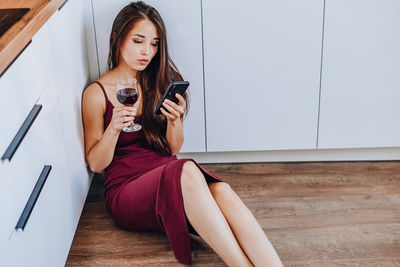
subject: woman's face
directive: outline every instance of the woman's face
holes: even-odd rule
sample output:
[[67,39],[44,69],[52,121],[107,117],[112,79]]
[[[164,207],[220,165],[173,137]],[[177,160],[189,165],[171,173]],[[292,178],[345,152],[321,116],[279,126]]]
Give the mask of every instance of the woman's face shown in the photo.
[[159,43],[160,41],[157,30],[154,24],[148,19],[144,19],[137,22],[132,28],[128,34],[121,47],[120,62],[124,61],[129,67],[135,70],[140,71],[144,70],[156,54],[158,49]]

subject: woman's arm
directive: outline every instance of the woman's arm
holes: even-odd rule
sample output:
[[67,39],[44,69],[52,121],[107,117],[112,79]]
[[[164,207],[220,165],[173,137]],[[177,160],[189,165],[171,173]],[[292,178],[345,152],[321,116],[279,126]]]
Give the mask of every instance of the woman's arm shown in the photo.
[[[167,99],[163,103],[164,108],[161,108],[161,112],[167,117],[168,122],[167,124],[166,139],[171,149],[172,156],[179,153],[183,144],[184,140],[183,129],[183,117],[184,111],[186,107],[186,103],[184,99],[181,95],[177,94],[175,95],[179,101],[178,105]],[[168,110],[169,112],[165,111]]]
[[166,138],[169,145],[171,149],[171,155],[175,155],[179,153],[183,144],[184,139],[183,130],[183,122],[180,118],[175,121],[168,121],[167,126]]
[[84,91],[82,101],[82,114],[84,127],[85,145],[85,156],[91,170],[95,172],[101,172],[111,163],[114,153],[115,148],[120,132],[122,128],[129,125],[133,119],[133,109],[130,107],[115,107],[113,111],[113,117],[108,127],[104,131],[104,123],[103,116],[105,108],[104,97],[97,85],[93,84]]

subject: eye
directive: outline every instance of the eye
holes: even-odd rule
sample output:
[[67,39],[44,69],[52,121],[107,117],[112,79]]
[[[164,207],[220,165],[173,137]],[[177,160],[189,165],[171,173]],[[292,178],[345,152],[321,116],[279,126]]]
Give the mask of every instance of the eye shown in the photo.
[[134,42],[140,44],[138,43],[142,43],[142,41],[137,40],[133,40]]
[[156,47],[159,46],[159,43],[153,43],[152,45]]

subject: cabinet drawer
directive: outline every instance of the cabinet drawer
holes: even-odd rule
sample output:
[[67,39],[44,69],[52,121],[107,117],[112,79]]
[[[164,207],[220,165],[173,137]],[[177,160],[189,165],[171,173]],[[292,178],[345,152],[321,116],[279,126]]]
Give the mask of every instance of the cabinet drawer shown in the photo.
[[57,103],[56,101],[57,95],[57,91],[53,90],[48,90],[38,101],[42,106],[42,108],[20,145],[14,154],[11,161],[3,161],[0,167],[0,174],[2,185],[0,188],[0,202],[8,205],[0,205],[0,214],[2,214],[2,218],[0,222],[0,250],[9,239],[12,232],[25,205],[47,159],[50,151],[56,151],[59,149],[54,145],[59,137],[59,123]]
[[13,229],[11,239],[6,245],[0,257],[0,262],[6,266],[64,266],[73,237],[74,231],[71,218],[71,206],[69,185],[65,174],[64,165],[64,160],[60,157],[54,157],[49,159],[46,164],[51,165],[51,170],[38,196],[28,219],[23,229]]
[[40,95],[46,87],[51,79],[52,75],[51,60],[49,51],[50,51],[48,36],[48,29],[45,24],[33,37],[31,42],[3,75],[0,79],[0,120],[2,127],[0,134],[0,154],[4,153],[9,143],[12,139],[37,100]]

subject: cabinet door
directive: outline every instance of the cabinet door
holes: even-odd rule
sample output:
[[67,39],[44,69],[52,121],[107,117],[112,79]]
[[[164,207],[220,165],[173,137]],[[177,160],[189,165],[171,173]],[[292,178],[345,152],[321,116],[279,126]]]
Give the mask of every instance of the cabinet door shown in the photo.
[[48,29],[46,23],[33,37],[31,42],[0,79],[0,122],[1,126],[0,137],[0,155],[2,156],[9,144],[37,100],[51,80],[52,76],[51,58],[49,52]]
[[52,55],[52,61],[54,74],[58,89],[63,88],[72,81],[82,83],[85,87],[89,73],[88,74],[87,49],[84,32],[83,31],[84,26],[83,19],[83,12],[81,4],[79,0],[73,0],[66,3],[61,10],[57,10],[45,24],[48,25],[49,31],[50,51]]
[[[188,115],[185,121],[184,129],[185,139],[182,152],[201,152],[205,151],[205,135],[203,79],[201,20],[201,9],[200,0],[180,0],[158,1],[153,0],[145,2],[155,7],[159,12],[163,19],[167,29],[167,34],[170,56],[174,61],[185,80],[189,80],[191,84],[189,88],[190,98],[190,107]],[[102,0],[98,0],[93,2],[96,35],[100,73],[103,74],[106,70],[107,59],[109,50],[109,38],[113,21],[118,11],[132,1],[126,0],[118,0],[114,1]]]
[[[6,247],[0,253],[0,257],[2,266],[30,266],[34,267],[49,266],[64,266],[73,238],[75,228],[72,227],[71,218],[71,213],[70,190],[64,167],[65,162],[62,155],[58,149],[55,149],[49,159],[47,163],[51,168],[50,172],[39,194],[24,228],[13,231],[12,237]],[[58,142],[55,147],[60,146],[61,142]]]
[[8,241],[13,230],[35,185],[48,156],[51,151],[58,151],[56,144],[59,139],[60,133],[58,108],[55,100],[58,93],[53,87],[53,83],[50,83],[38,100],[34,109],[32,109],[37,111],[36,118],[32,120],[31,124],[20,144],[15,151],[10,161],[3,161],[0,165],[0,174],[2,185],[0,188],[0,211],[1,216],[0,225],[0,251]]
[[60,112],[60,120],[62,133],[61,137],[63,142],[63,146],[65,151],[67,174],[69,178],[71,191],[71,197],[73,212],[71,220],[76,228],[86,199],[86,197],[90,186],[91,178],[86,168],[83,131],[81,116],[81,88],[83,87],[72,83],[63,88],[57,101]]
[[316,149],[316,144],[322,36],[323,12],[323,0],[306,0],[302,1],[290,0],[282,1],[274,0],[260,1],[252,0],[244,2],[223,0],[219,1],[203,0],[205,91],[206,113],[207,151],[235,151],[289,149]]
[[358,0],[326,0],[326,8],[324,42],[324,50],[322,70],[321,103],[319,137],[318,148],[352,148],[375,147],[400,147],[400,107],[399,103],[400,95],[400,2],[396,0],[372,0],[368,1]]
[[56,100],[60,114],[59,124],[61,123],[62,132],[61,136],[66,158],[67,172],[71,188],[71,194],[70,201],[72,202],[73,212],[71,220],[76,228],[85,201],[90,184],[90,177],[86,168],[84,146],[83,129],[81,115],[81,103],[82,91],[87,84],[88,71],[84,27],[82,4],[80,0],[73,0],[66,3],[61,10],[55,12],[47,23],[49,25],[51,50],[55,76],[55,90],[61,91]]

